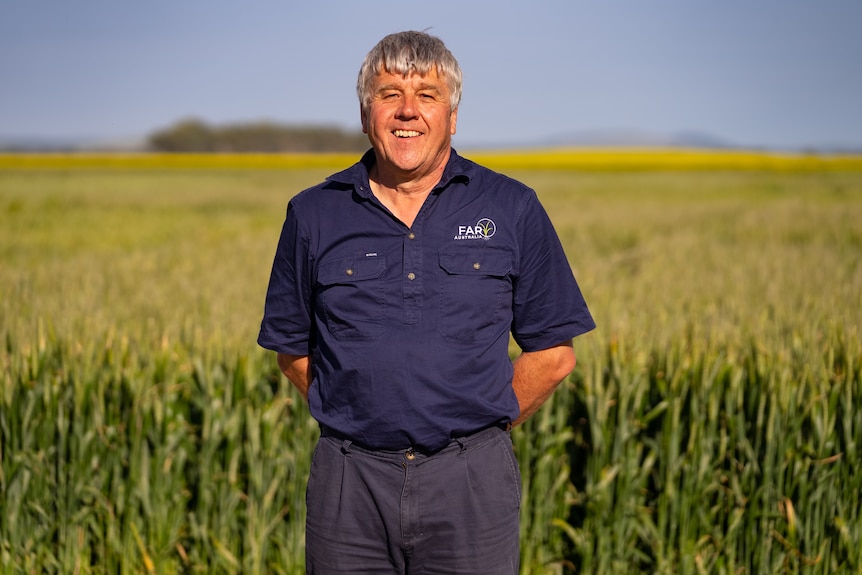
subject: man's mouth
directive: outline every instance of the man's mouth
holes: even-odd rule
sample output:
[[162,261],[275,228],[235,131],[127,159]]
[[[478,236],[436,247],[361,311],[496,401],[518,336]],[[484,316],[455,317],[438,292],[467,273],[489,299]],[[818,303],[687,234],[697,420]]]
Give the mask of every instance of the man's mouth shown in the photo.
[[392,134],[399,138],[411,138],[420,136],[421,132],[410,130],[394,130]]

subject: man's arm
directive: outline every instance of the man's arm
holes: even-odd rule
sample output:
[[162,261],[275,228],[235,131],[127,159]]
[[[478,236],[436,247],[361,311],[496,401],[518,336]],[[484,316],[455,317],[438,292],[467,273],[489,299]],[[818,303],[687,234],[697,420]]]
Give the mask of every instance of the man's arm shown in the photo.
[[524,352],[514,360],[513,388],[518,399],[520,408],[520,415],[512,424],[518,425],[524,422],[538,410],[551,395],[556,388],[574,368],[576,361],[571,340],[547,349],[535,352]]
[[308,397],[308,392],[311,381],[311,363],[307,355],[293,355],[277,353],[277,363],[281,370],[288,379],[301,394],[307,402]]

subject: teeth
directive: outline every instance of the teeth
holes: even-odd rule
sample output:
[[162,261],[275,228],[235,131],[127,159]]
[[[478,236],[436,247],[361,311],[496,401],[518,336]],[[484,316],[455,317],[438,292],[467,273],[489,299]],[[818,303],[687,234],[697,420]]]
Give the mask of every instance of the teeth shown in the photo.
[[395,130],[394,133],[395,137],[404,138],[416,137],[421,135],[419,131],[405,130]]

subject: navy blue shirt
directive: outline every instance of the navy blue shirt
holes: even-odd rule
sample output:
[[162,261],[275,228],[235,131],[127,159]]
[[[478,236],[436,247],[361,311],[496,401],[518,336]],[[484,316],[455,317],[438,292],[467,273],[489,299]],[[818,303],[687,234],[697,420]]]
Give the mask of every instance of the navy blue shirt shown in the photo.
[[375,160],[371,150],[357,164],[296,195],[289,204],[272,271],[258,344],[280,353],[311,356],[312,376],[308,397],[311,414],[324,426],[372,449],[416,448],[433,451],[447,445],[453,438],[518,418],[520,408],[512,387],[513,368],[508,353],[509,333],[524,351],[536,351],[560,344],[595,327],[558,238],[533,189],[458,156],[453,150],[439,184],[429,195],[410,228],[393,216],[371,192],[368,173]]

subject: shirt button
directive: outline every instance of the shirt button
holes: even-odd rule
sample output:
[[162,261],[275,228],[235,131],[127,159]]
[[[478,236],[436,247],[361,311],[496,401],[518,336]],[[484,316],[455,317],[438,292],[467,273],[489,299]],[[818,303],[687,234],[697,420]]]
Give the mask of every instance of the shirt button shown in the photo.
[[416,276],[415,273],[411,272],[407,274],[407,279],[412,281],[413,280],[414,280]]
[[354,274],[354,270],[351,268],[349,268],[345,271],[346,275],[351,276]]
[[410,232],[409,232],[407,237],[411,240],[415,239],[415,235],[412,231]]
[[473,265],[473,269],[478,270],[480,269],[481,265],[479,262],[475,262]]

